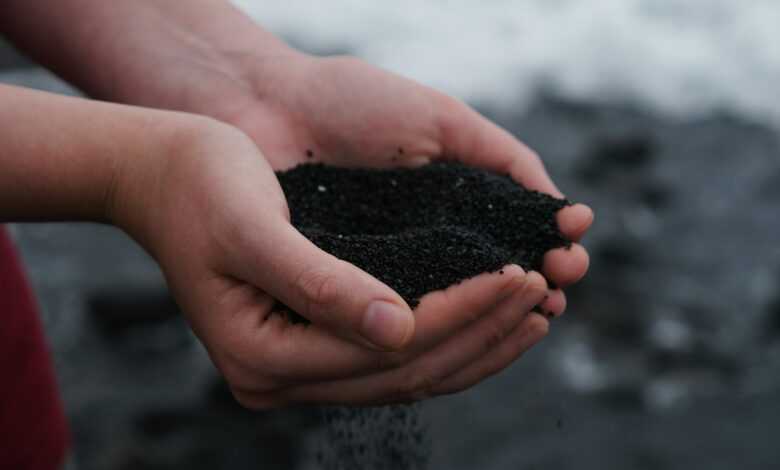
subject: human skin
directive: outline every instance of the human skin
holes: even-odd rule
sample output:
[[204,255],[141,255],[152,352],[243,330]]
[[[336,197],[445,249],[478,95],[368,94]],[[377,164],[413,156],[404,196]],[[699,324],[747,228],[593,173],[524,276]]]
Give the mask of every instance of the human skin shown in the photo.
[[[547,333],[547,319],[529,311],[537,304],[556,315],[566,307],[561,290],[548,290],[544,277],[509,266],[503,274],[483,274],[454,287],[424,296],[414,315],[396,293],[368,274],[317,249],[290,226],[286,203],[272,172],[312,159],[339,165],[366,166],[416,165],[432,159],[452,158],[476,166],[508,173],[527,186],[560,196],[537,156],[519,141],[455,99],[349,57],[317,58],[295,51],[259,27],[227,3],[217,0],[112,2],[72,0],[47,4],[10,0],[0,26],[30,54],[90,94],[101,99],[208,115],[227,124],[183,114],[163,113],[176,131],[158,144],[167,151],[127,152],[112,160],[104,200],[104,216],[134,236],[161,265],[172,290],[192,326],[242,404],[256,409],[298,402],[381,403],[412,400],[462,390],[505,368]],[[562,287],[577,281],[587,271],[587,252],[577,243],[569,250],[555,250],[545,255],[544,275]],[[559,212],[558,222],[565,235],[577,241],[592,222],[592,211],[578,204]],[[57,203],[67,207],[37,216],[44,218],[71,218],[68,212],[99,198],[72,191]],[[311,320],[313,326],[291,325],[269,312],[277,297]],[[53,173],[47,181],[65,183],[82,177],[76,164],[66,174]],[[53,193],[51,185],[40,183],[35,199],[43,209]],[[16,219],[36,212],[29,207],[5,207]],[[36,167],[22,171],[23,176],[47,177],[48,171]],[[83,162],[87,176],[100,167]],[[378,299],[383,308],[366,314]],[[84,186],[89,194],[102,186]]]

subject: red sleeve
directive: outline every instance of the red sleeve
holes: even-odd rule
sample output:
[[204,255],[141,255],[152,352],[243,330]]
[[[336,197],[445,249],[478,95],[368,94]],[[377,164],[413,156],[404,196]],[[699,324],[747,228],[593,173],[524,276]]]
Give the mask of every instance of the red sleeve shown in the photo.
[[69,439],[66,421],[60,399],[49,353],[32,293],[25,279],[19,259],[5,230],[0,225],[0,468],[24,470],[56,470],[63,465]]

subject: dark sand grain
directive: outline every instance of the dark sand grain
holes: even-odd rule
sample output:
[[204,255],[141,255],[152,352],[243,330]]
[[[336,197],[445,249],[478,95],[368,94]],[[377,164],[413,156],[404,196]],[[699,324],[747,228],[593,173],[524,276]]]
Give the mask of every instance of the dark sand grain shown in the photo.
[[306,164],[278,174],[290,208],[293,225],[320,248],[367,271],[395,290],[414,308],[424,294],[444,288],[484,272],[495,272],[508,263],[515,263],[527,270],[540,271],[544,254],[549,250],[571,244],[559,232],[555,218],[556,212],[570,203],[523,187],[508,177],[454,163],[433,163],[416,169],[395,169],[385,170],[337,168],[318,164]]

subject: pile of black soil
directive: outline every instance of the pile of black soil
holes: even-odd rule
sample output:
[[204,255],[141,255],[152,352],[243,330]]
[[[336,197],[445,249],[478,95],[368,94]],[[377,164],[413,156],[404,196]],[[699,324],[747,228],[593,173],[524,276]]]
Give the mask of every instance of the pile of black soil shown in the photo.
[[[544,254],[549,250],[571,244],[560,234],[555,217],[557,211],[570,203],[523,187],[508,177],[454,163],[435,163],[414,169],[347,169],[315,164],[304,165],[277,174],[291,210],[292,224],[320,248],[367,271],[398,292],[414,308],[424,294],[444,288],[484,272],[493,272],[510,263],[518,264],[528,271],[541,269]],[[329,407],[323,410],[328,432],[318,460],[326,470],[381,469],[413,470],[425,468],[430,454],[429,444],[416,407],[393,406],[380,408]],[[283,307],[293,321],[303,321],[300,317]]]
[[526,270],[540,271],[544,254],[549,250],[571,244],[559,232],[554,214],[570,202],[524,188],[509,177],[455,163],[433,163],[416,169],[348,169],[315,164],[304,165],[277,174],[291,210],[292,224],[320,248],[367,271],[395,290],[414,308],[425,293],[442,289],[484,272],[493,272],[510,263],[518,264]]

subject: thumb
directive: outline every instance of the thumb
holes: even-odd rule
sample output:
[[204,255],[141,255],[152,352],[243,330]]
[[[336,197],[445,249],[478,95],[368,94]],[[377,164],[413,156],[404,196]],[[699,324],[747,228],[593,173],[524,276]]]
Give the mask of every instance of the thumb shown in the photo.
[[414,331],[414,317],[409,307],[401,297],[389,287],[364,271],[321,250],[288,223],[279,223],[269,234],[267,230],[252,248],[257,255],[259,263],[249,267],[248,280],[317,325],[345,334],[352,339],[361,338],[381,349],[393,350],[403,348],[410,340]]

